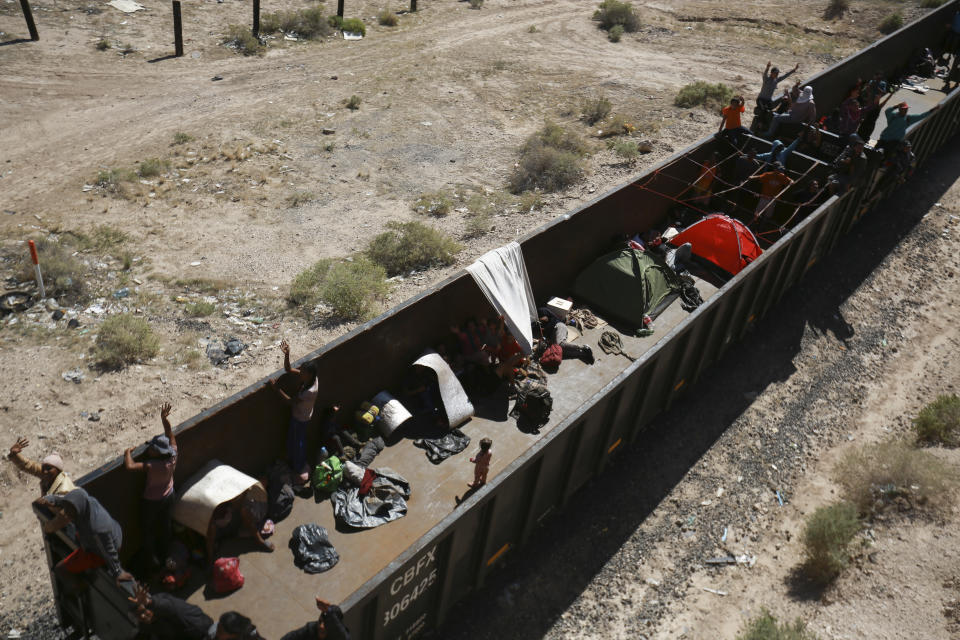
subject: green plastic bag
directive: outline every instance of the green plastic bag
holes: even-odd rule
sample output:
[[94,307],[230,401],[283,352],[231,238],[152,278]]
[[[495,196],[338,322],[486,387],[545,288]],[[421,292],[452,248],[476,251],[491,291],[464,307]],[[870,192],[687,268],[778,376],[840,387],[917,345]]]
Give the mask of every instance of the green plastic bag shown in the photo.
[[331,493],[337,490],[342,479],[343,475],[342,465],[340,459],[336,456],[331,456],[315,467],[312,482],[314,490]]

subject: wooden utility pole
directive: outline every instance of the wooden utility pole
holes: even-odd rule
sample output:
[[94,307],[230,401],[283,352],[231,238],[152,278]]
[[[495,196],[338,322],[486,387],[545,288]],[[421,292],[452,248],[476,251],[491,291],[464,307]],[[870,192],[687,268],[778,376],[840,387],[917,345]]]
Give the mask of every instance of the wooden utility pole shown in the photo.
[[39,37],[32,13],[32,11],[28,0],[20,0],[22,9],[32,41],[38,41]]
[[416,12],[417,10],[417,0],[410,0],[410,12]]
[[338,0],[338,2],[337,15],[341,18],[343,18],[344,14],[344,0]]
[[182,23],[181,14],[181,4],[180,0],[172,0],[175,40],[175,57],[183,57]]
[[255,38],[259,38],[260,20],[260,0],[253,0],[253,24],[252,33]]

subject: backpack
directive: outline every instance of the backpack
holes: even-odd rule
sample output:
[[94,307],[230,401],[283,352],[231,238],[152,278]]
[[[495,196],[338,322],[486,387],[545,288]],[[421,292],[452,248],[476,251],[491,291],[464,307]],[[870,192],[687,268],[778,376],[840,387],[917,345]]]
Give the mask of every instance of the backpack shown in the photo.
[[239,559],[235,557],[228,558],[220,558],[215,561],[213,572],[213,588],[216,593],[221,594],[229,593],[242,587],[244,583],[244,577],[239,568]]
[[292,509],[295,495],[292,486],[290,469],[281,461],[271,466],[268,472],[267,492],[268,498],[268,518],[275,522],[279,522],[288,516]]
[[552,397],[546,385],[528,378],[518,382],[516,388],[516,403],[509,414],[518,420],[518,426],[522,429],[528,429],[535,430],[547,423],[552,409]]
[[562,359],[562,347],[558,344],[549,344],[546,348],[539,360],[541,366],[552,369],[558,368]]
[[313,487],[315,491],[319,491],[331,493],[337,490],[342,479],[343,475],[342,465],[340,459],[336,456],[331,456],[315,467],[313,478]]

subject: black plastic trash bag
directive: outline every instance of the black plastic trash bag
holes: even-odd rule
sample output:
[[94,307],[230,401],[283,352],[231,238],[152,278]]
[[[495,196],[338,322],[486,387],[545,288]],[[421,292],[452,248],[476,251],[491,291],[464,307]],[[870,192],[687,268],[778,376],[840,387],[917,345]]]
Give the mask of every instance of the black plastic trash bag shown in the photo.
[[425,449],[428,458],[432,463],[437,464],[451,456],[460,453],[469,446],[470,438],[458,429],[453,429],[441,438],[427,438],[415,440],[413,445]]
[[292,487],[292,473],[288,465],[281,461],[277,461],[269,468],[267,488],[268,500],[268,517],[276,523],[287,517],[291,512],[294,501],[294,493]]
[[325,572],[335,566],[339,560],[339,555],[329,540],[327,530],[314,523],[297,526],[293,531],[289,546],[293,553],[296,566],[306,572],[312,574]]
[[409,483],[405,479],[389,468],[374,470],[376,476],[373,481],[372,487],[365,497],[360,497],[358,487],[342,485],[331,497],[334,508],[334,514],[337,520],[351,527],[363,529],[373,528],[403,517],[407,512],[406,500],[411,494]]

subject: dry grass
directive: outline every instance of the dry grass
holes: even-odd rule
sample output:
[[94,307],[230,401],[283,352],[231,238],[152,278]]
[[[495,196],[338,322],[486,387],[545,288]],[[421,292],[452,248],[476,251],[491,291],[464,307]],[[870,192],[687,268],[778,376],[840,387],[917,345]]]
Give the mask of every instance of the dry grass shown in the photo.
[[309,191],[297,191],[287,196],[285,200],[287,206],[291,208],[295,208],[308,203],[316,198],[315,194]]
[[184,314],[189,317],[206,317],[212,315],[216,310],[215,304],[205,301],[199,301],[195,302],[189,303],[184,306]]
[[227,35],[222,39],[223,44],[232,47],[245,56],[262,55],[265,50],[264,45],[252,33],[249,27],[242,25],[235,25],[229,25]]
[[[85,292],[84,284],[86,268],[73,254],[73,249],[56,240],[45,238],[35,240],[47,297],[65,298],[71,301],[81,300]],[[31,261],[28,248],[25,244],[19,257],[16,275],[21,282],[33,282],[35,278],[34,267]]]
[[383,26],[394,27],[399,24],[399,19],[396,13],[384,7],[378,14],[378,24]]
[[105,369],[114,370],[154,357],[159,352],[159,339],[145,319],[129,314],[121,314],[110,317],[101,324],[94,348],[94,357],[99,366]]
[[913,421],[913,426],[917,434],[918,441],[933,444],[940,444],[953,447],[960,445],[960,398],[955,394],[938,396],[933,402],[925,406]]
[[883,34],[886,35],[890,34],[898,30],[903,26],[904,22],[902,13],[900,11],[896,11],[888,15],[878,26],[878,31]]
[[806,629],[806,624],[801,618],[797,618],[793,623],[779,623],[775,617],[767,610],[763,609],[760,615],[749,621],[741,632],[737,635],[736,640],[818,640],[818,635]]
[[600,121],[608,117],[612,110],[612,102],[602,94],[593,98],[585,100],[581,106],[582,118],[587,124],[591,126]]
[[421,194],[413,204],[413,210],[417,213],[439,217],[446,216],[451,210],[453,203],[451,194],[446,191],[439,191]]
[[333,28],[323,10],[323,6],[316,6],[306,9],[265,14],[261,17],[260,32],[267,34],[279,32],[286,34],[294,35],[299,38],[309,40],[325,37],[333,34]]
[[894,441],[864,446],[850,452],[837,467],[837,480],[843,490],[845,498],[855,505],[861,514],[868,515],[880,514],[893,505],[903,511],[918,509],[936,513],[946,512],[953,506],[958,479],[956,471],[930,452],[914,448],[903,442]]

